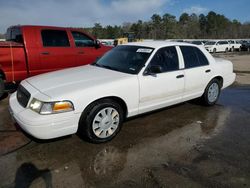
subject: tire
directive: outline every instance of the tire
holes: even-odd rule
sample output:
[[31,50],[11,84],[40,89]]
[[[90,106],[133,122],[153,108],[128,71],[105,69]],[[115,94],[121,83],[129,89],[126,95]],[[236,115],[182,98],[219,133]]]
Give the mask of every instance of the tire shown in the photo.
[[79,123],[78,131],[78,135],[84,139],[88,139],[86,140],[93,143],[102,143],[107,142],[113,139],[121,129],[122,124],[124,119],[124,112],[121,106],[121,105],[114,101],[109,99],[104,99],[94,102],[88,106],[81,116]]
[[250,47],[249,48],[248,46],[247,51],[250,52]]
[[231,48],[231,52],[234,52],[235,51],[234,46]]
[[5,89],[4,82],[2,78],[0,78],[0,98],[4,95],[5,91]]
[[216,48],[214,48],[213,51],[213,53],[216,53]]
[[226,48],[225,51],[226,54],[228,52],[228,48]]
[[202,97],[201,98],[203,104],[207,106],[213,106],[217,101],[220,95],[221,89],[221,84],[219,80],[218,79],[214,79],[210,81],[206,88]]

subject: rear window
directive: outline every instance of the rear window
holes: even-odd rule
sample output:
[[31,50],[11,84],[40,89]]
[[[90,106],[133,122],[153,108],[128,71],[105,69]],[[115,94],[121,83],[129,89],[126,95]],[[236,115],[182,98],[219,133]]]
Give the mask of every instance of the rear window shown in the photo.
[[6,38],[7,41],[11,41],[21,43],[23,43],[23,39],[22,32],[20,27],[12,27],[14,28],[9,28],[7,29]]
[[70,45],[68,37],[67,32],[62,30],[42,30],[41,32],[43,44],[44,47],[69,47]]

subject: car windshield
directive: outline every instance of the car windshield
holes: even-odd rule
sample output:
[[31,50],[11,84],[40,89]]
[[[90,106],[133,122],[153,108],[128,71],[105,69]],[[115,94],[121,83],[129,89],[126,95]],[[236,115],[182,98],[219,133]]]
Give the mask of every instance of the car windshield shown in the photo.
[[152,48],[145,47],[141,46],[137,46],[121,45],[123,46],[118,46],[114,48],[99,59],[96,63],[92,64],[92,65],[109,69],[125,73],[132,74],[138,74],[142,67],[143,67],[150,56],[154,49]]
[[206,41],[205,45],[213,45],[217,42],[211,41],[207,42]]

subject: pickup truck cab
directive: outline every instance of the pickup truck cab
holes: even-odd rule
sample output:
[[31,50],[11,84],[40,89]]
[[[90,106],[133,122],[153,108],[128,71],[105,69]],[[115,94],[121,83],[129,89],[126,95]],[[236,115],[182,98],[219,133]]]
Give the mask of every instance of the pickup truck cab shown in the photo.
[[26,78],[32,76],[47,72],[58,70],[70,67],[75,67],[92,63],[113,47],[103,45],[93,37],[79,29],[57,27],[45,26],[15,26],[8,28],[5,42],[0,42],[0,98],[9,83],[17,83]]

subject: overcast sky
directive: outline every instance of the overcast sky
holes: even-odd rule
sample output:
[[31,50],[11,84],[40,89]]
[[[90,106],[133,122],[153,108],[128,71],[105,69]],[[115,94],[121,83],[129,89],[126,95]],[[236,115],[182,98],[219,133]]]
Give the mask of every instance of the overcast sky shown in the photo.
[[51,25],[60,26],[85,27],[93,26],[97,22],[103,25],[112,25],[116,24],[120,25],[124,22],[131,22],[139,20],[137,19],[149,20],[152,14],[156,13],[161,15],[167,12],[178,17],[184,12],[192,13],[193,12],[198,14],[202,13],[206,13],[211,10],[221,14],[223,14],[231,19],[237,19],[242,22],[250,21],[250,4],[249,0],[0,0],[0,33],[4,33],[9,26],[19,24]]

